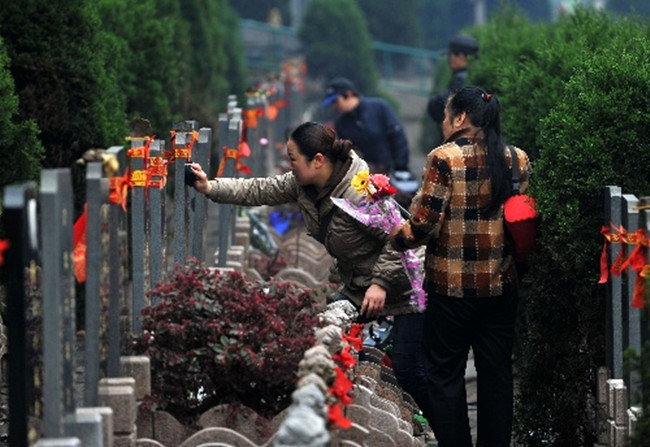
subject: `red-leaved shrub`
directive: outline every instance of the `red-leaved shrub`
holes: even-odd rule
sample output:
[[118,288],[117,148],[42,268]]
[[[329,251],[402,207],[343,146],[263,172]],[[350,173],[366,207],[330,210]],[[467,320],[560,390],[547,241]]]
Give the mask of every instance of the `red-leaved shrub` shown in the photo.
[[315,344],[314,329],[319,326],[316,315],[320,310],[315,296],[325,291],[302,288],[292,282],[251,282],[239,272],[221,272],[203,267],[197,260],[190,260],[186,266],[177,267],[168,280],[149,292],[153,304],[142,311],[142,333],[134,336],[132,340],[133,353],[147,355],[151,362],[152,395],[148,401],[153,407],[167,411],[183,422],[190,422],[211,407],[225,403],[243,404],[266,418],[275,415],[291,403],[291,394],[295,388],[298,365],[305,351]]

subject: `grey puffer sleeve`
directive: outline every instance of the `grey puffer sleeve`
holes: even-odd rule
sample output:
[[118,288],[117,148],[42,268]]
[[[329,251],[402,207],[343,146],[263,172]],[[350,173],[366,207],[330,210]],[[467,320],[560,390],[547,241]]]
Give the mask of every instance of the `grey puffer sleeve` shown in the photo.
[[210,193],[206,195],[209,199],[215,202],[249,206],[274,205],[296,202],[299,191],[299,187],[292,172],[287,173],[272,177],[258,178],[218,178],[210,181],[211,187]]

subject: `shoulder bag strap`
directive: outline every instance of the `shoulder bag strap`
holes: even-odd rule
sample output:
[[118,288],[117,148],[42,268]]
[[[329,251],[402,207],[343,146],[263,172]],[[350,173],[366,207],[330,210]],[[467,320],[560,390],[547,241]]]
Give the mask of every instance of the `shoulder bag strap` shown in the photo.
[[518,167],[518,160],[516,152],[512,146],[508,145],[506,146],[509,150],[511,155],[512,163],[511,161],[512,183],[512,194],[520,194],[520,185]]
[[331,206],[333,207],[324,215],[320,218],[319,237],[321,242],[324,243],[328,228],[335,212],[337,208],[336,204]]

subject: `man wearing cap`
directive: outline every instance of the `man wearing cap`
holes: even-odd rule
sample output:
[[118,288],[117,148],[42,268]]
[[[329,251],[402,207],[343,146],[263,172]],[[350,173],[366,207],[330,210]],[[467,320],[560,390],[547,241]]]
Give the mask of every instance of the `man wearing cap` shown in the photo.
[[448,64],[452,72],[452,77],[447,88],[431,98],[427,105],[427,110],[432,119],[438,123],[442,123],[444,116],[444,110],[447,98],[452,93],[463,87],[467,83],[468,67],[468,56],[478,56],[478,42],[471,36],[464,34],[458,34],[450,40],[448,48]]
[[373,173],[393,173],[397,182],[401,179],[405,182],[410,182],[407,186],[417,190],[418,183],[413,177],[409,169],[409,147],[405,132],[395,113],[384,99],[361,96],[350,79],[337,77],[330,81],[327,87],[325,98],[322,102],[323,107],[332,105],[339,114],[334,123],[335,130],[339,138],[350,140],[359,150]]

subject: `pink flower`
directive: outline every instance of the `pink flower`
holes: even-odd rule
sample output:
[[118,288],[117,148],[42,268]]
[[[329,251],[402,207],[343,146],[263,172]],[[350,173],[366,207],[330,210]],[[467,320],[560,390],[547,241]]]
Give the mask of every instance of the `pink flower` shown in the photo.
[[389,177],[383,174],[374,174],[369,177],[370,182],[375,186],[376,190],[372,197],[376,200],[380,198],[396,194],[397,191],[396,188],[391,185]]

